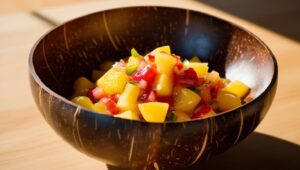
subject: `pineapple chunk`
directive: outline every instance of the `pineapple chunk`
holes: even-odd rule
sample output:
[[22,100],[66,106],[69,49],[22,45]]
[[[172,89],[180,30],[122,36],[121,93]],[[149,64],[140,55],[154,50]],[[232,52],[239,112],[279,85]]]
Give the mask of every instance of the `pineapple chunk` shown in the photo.
[[174,104],[175,110],[184,112],[188,114],[190,114],[192,113],[194,109],[198,104],[201,100],[201,97],[197,94],[191,90],[187,88],[181,88],[180,90],[176,91],[175,92]]
[[166,53],[170,55],[171,53],[170,46],[161,46],[163,47],[159,47],[155,49],[151,52],[149,53],[152,55],[156,55],[157,53],[161,53],[162,52]]
[[219,73],[213,70],[214,71],[210,71],[212,72],[208,73],[206,77],[208,81],[209,80],[211,82],[215,82],[221,79]]
[[129,110],[127,111],[126,111],[116,115],[114,116],[117,117],[126,119],[135,120],[140,120],[139,117],[138,113],[136,112],[134,112],[130,110]]
[[117,101],[117,106],[121,111],[125,111],[129,110],[136,111],[138,110],[137,105],[137,100],[140,92],[140,88],[136,85],[129,83],[127,83],[124,90],[120,96],[118,102]]
[[156,82],[155,89],[156,91],[158,96],[170,96],[172,94],[173,80],[172,76],[169,76],[165,74],[161,74],[158,79],[157,84]]
[[175,114],[177,118],[176,121],[178,122],[191,120],[191,119],[186,113],[179,111],[174,111],[173,113]]
[[76,94],[79,94],[83,92],[81,91],[87,91],[87,89],[95,87],[94,86],[94,84],[86,78],[84,77],[80,77],[76,79],[74,83],[74,86],[73,87]]
[[103,102],[99,101],[93,105],[93,111],[100,113],[105,113],[107,109],[106,110],[106,106]]
[[229,92],[225,91],[222,91],[218,93],[217,98],[217,106],[220,111],[226,111],[237,107],[241,105],[241,99],[237,96]]
[[198,77],[202,77],[206,75],[208,72],[208,63],[191,63],[190,61],[189,66],[189,67],[193,68],[197,74]]
[[157,67],[157,71],[161,73],[162,74],[171,75],[173,70],[173,68],[177,62],[177,60],[172,56],[168,54],[164,53],[158,53],[157,55],[156,53],[155,59],[155,63]]
[[122,92],[127,82],[128,78],[125,72],[121,71],[118,71],[113,68],[112,68],[107,72],[99,79],[96,81],[97,86],[103,88],[103,89],[105,93],[110,95],[120,93]]
[[236,95],[241,98],[243,98],[249,93],[250,89],[249,87],[242,82],[238,80],[234,80],[236,81],[231,82],[229,85],[224,88],[224,90],[232,93]]
[[88,97],[84,96],[80,96],[73,98],[72,101],[73,102],[83,107],[85,107],[89,109],[93,110],[93,104],[92,102]]
[[168,111],[169,105],[168,103],[158,102],[147,102],[149,103],[138,104],[138,107],[144,119],[148,122],[164,122]]

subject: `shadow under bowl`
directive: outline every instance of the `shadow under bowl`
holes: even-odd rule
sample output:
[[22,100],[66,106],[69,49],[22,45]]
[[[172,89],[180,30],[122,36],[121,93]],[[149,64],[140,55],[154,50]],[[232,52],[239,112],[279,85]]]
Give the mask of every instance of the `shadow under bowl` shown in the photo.
[[[272,102],[276,90],[278,70],[276,60],[271,52],[262,41],[252,34],[237,26],[204,13],[175,8],[161,7],[130,7],[97,12],[65,23],[55,28],[40,39],[32,49],[29,60],[31,90],[37,106],[47,122],[60,136],[75,148],[84,153],[108,164],[120,167],[134,169],[154,169],[158,167],[162,169],[168,169],[186,167],[202,160],[206,160],[215,155],[226,150],[243,139],[253,131],[264,117]],[[252,90],[250,95],[254,100],[238,108],[206,119],[183,122],[151,123],[122,119],[96,113],[92,111],[78,106],[68,100],[73,92],[72,85],[75,79],[80,76],[90,77],[92,70],[98,68],[100,63],[109,60],[117,60],[127,57],[133,47],[143,54],[161,45],[170,45],[173,52],[184,58],[199,56],[201,61],[208,62],[210,69],[218,71],[221,75],[233,80],[238,79],[250,86]]]

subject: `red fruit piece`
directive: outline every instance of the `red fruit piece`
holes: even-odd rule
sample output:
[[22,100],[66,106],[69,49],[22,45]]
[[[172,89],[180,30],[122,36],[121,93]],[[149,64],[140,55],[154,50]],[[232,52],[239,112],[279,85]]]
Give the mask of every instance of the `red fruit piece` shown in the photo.
[[91,89],[88,89],[87,94],[87,98],[88,96],[90,100],[94,103],[98,100],[94,97],[93,92],[93,88],[89,88]]
[[155,56],[150,54],[149,53],[148,58],[150,62],[154,62],[155,58]]
[[119,113],[119,110],[116,104],[116,103],[112,97],[109,98],[105,97],[106,98],[102,98],[101,101],[105,104],[107,108],[107,112],[110,114],[115,115]]
[[157,97],[157,101],[162,102],[168,103],[170,108],[172,108],[174,105],[174,101],[172,96],[165,96],[161,97]]
[[131,79],[138,82],[142,79],[146,81],[148,84],[153,82],[155,79],[155,77],[157,73],[155,66],[156,65],[151,64],[146,66],[142,69],[135,72],[131,77]]
[[157,96],[157,95],[156,91],[151,91],[149,95],[148,96],[147,100],[150,102],[154,102],[156,100]]
[[192,119],[201,118],[206,114],[210,112],[211,110],[210,104],[209,106],[205,101],[204,103],[203,99],[199,104],[194,111],[192,116],[191,117]]
[[197,77],[197,73],[195,72],[193,68],[188,68],[188,69],[184,71],[184,77],[183,75],[184,79],[190,79],[195,80],[199,77]]

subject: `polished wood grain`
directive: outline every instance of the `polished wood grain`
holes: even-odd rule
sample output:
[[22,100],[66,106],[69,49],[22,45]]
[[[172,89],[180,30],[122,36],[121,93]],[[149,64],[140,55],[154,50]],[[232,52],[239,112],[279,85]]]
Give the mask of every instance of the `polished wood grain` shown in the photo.
[[[43,34],[52,28],[49,24],[33,16],[29,13],[15,13],[10,15],[0,16],[0,23],[6,23],[1,25],[0,30],[0,76],[1,80],[0,85],[1,92],[0,99],[0,169],[107,169],[106,165],[88,157],[78,152],[56,135],[43,119],[32,99],[29,86],[27,60],[30,49],[35,41]],[[272,145],[275,151],[268,154],[269,159],[276,158],[280,159],[284,162],[296,160],[299,149],[300,141],[300,116],[298,106],[300,106],[300,63],[298,59],[300,52],[300,43],[287,38],[219,10],[195,1],[176,1],[171,4],[167,0],[137,1],[130,0],[122,1],[113,1],[91,2],[45,9],[36,12],[52,20],[58,24],[78,16],[100,10],[123,6],[140,5],[161,5],[185,7],[195,10],[203,11],[225,19],[242,26],[254,33],[259,37],[270,47],[277,59],[279,67],[279,77],[277,93],[272,106],[265,118],[256,130],[255,134],[251,136],[231,151],[225,153],[226,157],[219,157],[217,161],[221,162],[228,159],[228,157],[233,159],[241,157],[245,154],[253,154],[261,150],[255,150],[255,146],[264,144],[264,140],[258,140],[257,134],[261,135],[265,138],[270,140],[269,145],[269,150],[272,150]],[[260,168],[264,165],[257,159],[253,158],[254,163]],[[280,156],[276,157],[276,153],[278,154],[295,156],[292,158],[287,157],[283,158]],[[279,148],[293,148],[292,150],[286,149],[275,152]],[[237,164],[230,167],[233,169],[240,169]],[[238,149],[244,151],[248,151],[249,153],[235,151]],[[216,165],[207,165],[208,169]],[[254,148],[246,150],[247,147]]]

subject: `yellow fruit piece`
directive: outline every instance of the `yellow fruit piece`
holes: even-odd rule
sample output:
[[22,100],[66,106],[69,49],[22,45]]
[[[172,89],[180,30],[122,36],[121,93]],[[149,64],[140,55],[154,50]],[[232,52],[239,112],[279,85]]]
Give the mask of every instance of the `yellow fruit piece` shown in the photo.
[[126,119],[135,120],[140,120],[139,117],[138,113],[136,112],[134,112],[130,110],[129,110],[127,111],[126,111],[116,115],[114,116],[117,117]]
[[129,83],[127,83],[124,90],[120,96],[118,101],[117,103],[117,107],[122,111],[130,110],[135,111],[137,111],[138,110],[137,105],[137,100],[140,92],[140,88],[136,85]]
[[117,71],[113,68],[108,71],[99,79],[96,81],[97,86],[103,88],[103,89],[105,93],[110,95],[120,93],[122,92],[127,82],[128,78],[125,72],[121,71]]
[[149,53],[152,55],[156,55],[157,53],[161,53],[162,52],[166,53],[170,55],[171,53],[171,51],[170,46],[161,46],[163,47],[159,47],[155,49],[151,52]]
[[217,106],[220,111],[225,111],[230,110],[234,108],[239,107],[241,104],[241,99],[237,96],[229,92],[225,91],[222,91],[218,93],[217,98]]
[[221,79],[219,73],[215,71],[211,71],[211,72],[207,74],[206,79],[210,81],[211,82],[215,82]]
[[103,102],[99,101],[93,105],[93,109],[92,110],[99,113],[105,113],[107,109],[106,110],[106,106]]
[[169,105],[168,103],[158,102],[147,102],[149,103],[138,104],[138,107],[144,119],[148,122],[164,122],[168,111]]
[[92,102],[88,97],[84,96],[79,96],[74,98],[71,100],[71,101],[83,107],[93,110],[93,104]]
[[128,60],[127,66],[135,65],[139,65],[140,61],[141,61],[141,57],[130,56]]
[[232,93],[236,95],[241,98],[243,98],[249,93],[250,89],[247,85],[242,82],[238,80],[234,80],[236,81],[231,82],[229,85],[224,88],[224,90]]
[[204,118],[210,117],[216,115],[216,114],[212,108],[210,111],[211,112],[206,113],[203,117]]
[[186,113],[179,111],[175,111],[173,112],[176,116],[177,117],[176,122],[179,122],[191,120],[191,119]]
[[197,94],[191,90],[187,88],[182,88],[175,92],[174,104],[175,110],[184,112],[188,114],[190,114],[192,113],[194,109],[198,104],[201,100],[201,97]]
[[74,92],[78,94],[82,93],[82,91],[87,91],[87,89],[95,87],[94,86],[94,84],[86,78],[84,77],[80,77],[76,79],[73,86],[74,90]]
[[173,86],[173,79],[171,75],[169,76],[165,74],[161,74],[161,76],[160,74],[157,82],[155,86],[155,90],[156,90],[158,96],[170,96],[172,94]]
[[191,58],[189,62],[195,62],[200,63],[201,62],[199,58],[199,57],[198,57],[195,56]]
[[157,67],[157,71],[162,74],[171,75],[173,70],[173,68],[177,62],[177,60],[172,56],[168,54],[164,53],[157,53],[155,56],[155,63]]
[[103,75],[105,74],[105,71],[101,70],[93,70],[92,73],[92,81],[95,82]]
[[208,73],[208,69],[209,69],[208,67],[208,63],[191,63],[190,61],[189,66],[189,67],[193,68],[197,74],[198,77],[202,77],[204,76]]

